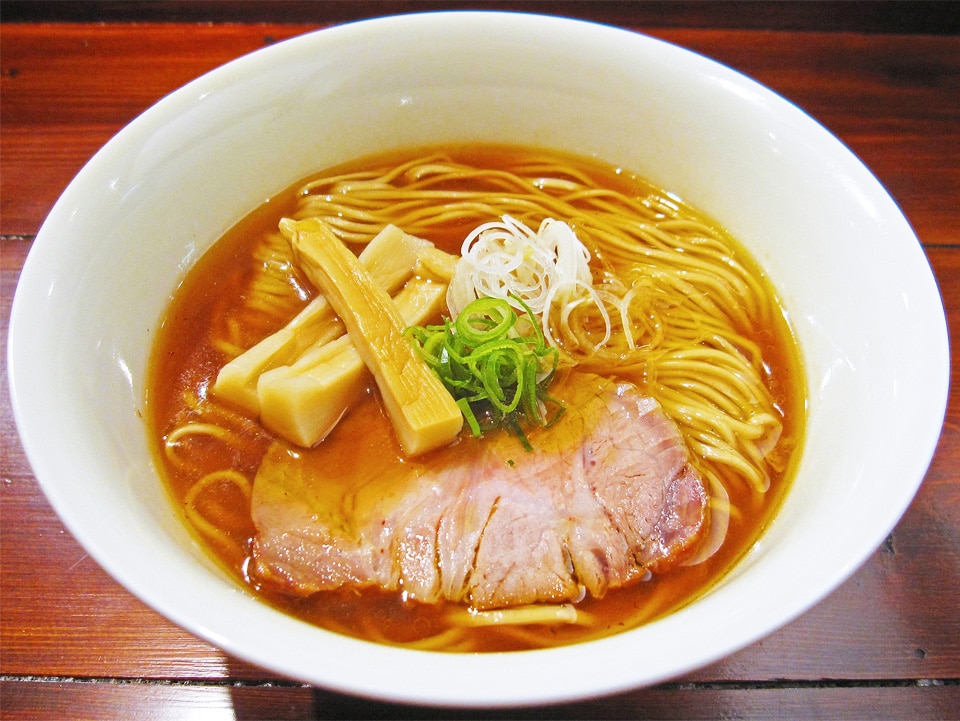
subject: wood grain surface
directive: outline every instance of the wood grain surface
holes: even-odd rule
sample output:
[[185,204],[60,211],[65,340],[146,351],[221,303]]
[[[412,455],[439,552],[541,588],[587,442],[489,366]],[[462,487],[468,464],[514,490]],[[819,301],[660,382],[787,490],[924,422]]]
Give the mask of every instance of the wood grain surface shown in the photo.
[[[101,570],[65,530],[41,493],[20,446],[5,381],[0,388],[0,710],[3,719],[358,718],[481,718],[497,714],[392,706],[307,687],[235,659],[175,626],[129,594]],[[521,718],[956,718],[960,702],[960,393],[953,349],[952,389],[942,437],[919,494],[888,539],[845,584],[787,627],[720,662],[660,686],[567,706],[512,710],[507,716]],[[913,33],[890,32],[889,19],[858,28],[847,18],[832,29],[819,13],[807,31],[799,20],[768,24],[772,29],[733,27],[715,9],[713,22],[702,10],[698,22],[665,27],[624,3],[602,3],[606,21],[649,33],[724,62],[767,85],[816,117],[862,159],[897,200],[919,236],[940,286],[952,338],[960,337],[960,37],[913,15]],[[178,23],[154,16],[134,23],[110,2],[103,5],[106,24],[76,9],[71,17],[39,5],[33,15],[13,2],[15,20],[0,25],[2,124],[0,145],[0,338],[6,340],[11,300],[31,242],[49,209],[76,172],[110,137],[151,104],[200,74],[263,46],[343,19],[328,2],[328,16],[286,13],[295,23],[264,22],[249,9],[213,22],[189,3],[166,3],[181,13]]]

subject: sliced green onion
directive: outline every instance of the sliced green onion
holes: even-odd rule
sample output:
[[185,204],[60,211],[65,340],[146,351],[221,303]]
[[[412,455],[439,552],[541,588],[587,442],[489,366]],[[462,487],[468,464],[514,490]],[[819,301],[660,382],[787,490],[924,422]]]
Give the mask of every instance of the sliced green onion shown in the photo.
[[418,352],[431,367],[454,397],[471,431],[476,437],[501,426],[518,436],[525,448],[531,448],[524,431],[525,426],[549,426],[563,411],[562,404],[547,394],[547,387],[555,376],[560,352],[547,344],[536,317],[524,303],[517,299],[529,321],[530,333],[521,335],[517,327],[518,315],[507,300],[485,297],[469,303],[454,321],[447,319],[440,325],[410,327],[406,331]]

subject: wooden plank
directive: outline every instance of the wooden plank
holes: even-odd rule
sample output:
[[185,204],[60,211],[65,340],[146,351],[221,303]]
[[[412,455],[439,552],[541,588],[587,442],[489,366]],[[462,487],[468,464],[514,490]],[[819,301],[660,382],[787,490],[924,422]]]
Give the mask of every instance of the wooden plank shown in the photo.
[[[960,115],[960,95],[953,90],[960,84],[960,39],[956,36],[866,36],[835,34],[669,30],[657,30],[656,35],[729,64],[774,89],[815,116],[860,155],[901,204],[925,244],[955,243],[960,222],[960,203],[942,203],[942,197],[960,197],[960,132],[954,119]],[[166,25],[139,27],[78,25],[62,26],[9,25],[4,28],[2,88],[4,99],[2,161],[5,171],[0,180],[0,233],[34,233],[51,205],[78,169],[107,139],[155,101],[195,77],[239,55],[316,27],[300,25],[183,27]],[[94,62],[98,72],[72,77],[73,70]]]
[[[0,227],[4,234],[35,235],[60,194],[83,166],[120,128],[112,125],[48,126],[40,130],[25,125],[19,126],[3,123],[3,142],[0,148],[0,162],[4,170],[0,177]],[[11,252],[5,244],[4,253]]]
[[5,25],[3,59],[4,125],[48,126],[122,125],[173,90],[232,59],[316,27],[299,25],[244,26],[230,25],[200,26],[157,25],[145,26],[90,24],[62,25]]
[[960,29],[960,19],[928,2],[880,2],[866,3],[861,0],[821,0],[817,2],[734,0],[643,0],[485,0],[481,4],[471,0],[274,0],[267,3],[256,0],[155,0],[151,2],[72,0],[6,0],[4,6],[5,21],[108,21],[247,22],[311,22],[320,16],[329,22],[346,22],[375,16],[436,10],[478,8],[562,15],[624,25],[661,27],[814,30],[833,32],[841,30],[881,33],[951,33]]
[[0,146],[0,232],[7,234],[34,234],[60,193],[88,159],[121,128],[166,95],[212,69],[249,52],[312,29],[308,26],[161,26],[97,25],[4,25],[0,90],[3,96],[3,142]]
[[960,92],[960,37],[875,37],[852,34],[809,34],[751,33],[748,43],[730,33],[677,31],[663,37],[737,69],[785,97],[820,122],[850,148],[877,177],[901,207],[923,243],[930,245],[957,243],[960,203],[945,203],[943,198],[960,198]]
[[441,709],[405,706],[352,698],[299,686],[173,685],[128,682],[19,680],[3,682],[4,716],[26,721],[68,718],[128,721],[131,708],[136,708],[138,721],[185,721],[203,713],[203,719],[350,719],[373,718],[408,719],[484,719],[488,718],[541,719],[569,718],[588,719],[667,719],[686,720],[735,718],[804,720],[831,718],[936,720],[950,718],[960,706],[960,685],[890,684],[855,688],[829,685],[723,686],[667,685],[579,703],[500,710]]
[[261,671],[252,671],[153,612],[109,577],[86,553],[60,523],[33,479],[5,475],[0,490],[0,517],[3,569],[0,579],[0,640],[2,673],[11,675],[189,678],[264,677]]
[[211,721],[241,719],[273,719],[277,720],[313,718],[314,696],[312,689],[296,687],[250,687],[226,685],[181,685],[112,681],[50,680],[33,679],[2,682],[0,688],[3,698],[3,717],[25,721],[76,719],[130,721],[132,708],[138,709],[135,718],[139,721],[174,721],[201,718]]

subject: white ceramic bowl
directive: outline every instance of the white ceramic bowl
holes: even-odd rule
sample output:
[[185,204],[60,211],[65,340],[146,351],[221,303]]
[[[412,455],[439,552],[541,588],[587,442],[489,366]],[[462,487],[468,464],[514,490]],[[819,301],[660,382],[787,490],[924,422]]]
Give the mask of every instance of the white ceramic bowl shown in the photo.
[[[877,180],[838,140],[790,103],[726,67],[680,48],[630,32],[562,19],[494,13],[439,13],[380,19],[320,31],[260,50],[199,78],[156,104],[111,140],[70,184],[42,227],[26,262],[13,306],[8,349],[13,408],[27,455],[55,511],[92,556],[128,589],[170,619],[240,658],[329,689],[395,701],[472,706],[513,705],[577,699],[649,684],[690,671],[748,645],[805,611],[847,578],[879,545],[908,506],[929,464],[942,423],[948,383],[948,352],[943,308],[929,266],[906,220]],[[662,620],[602,641],[551,650],[491,655],[449,655],[382,647],[319,630],[267,608],[216,569],[181,526],[150,459],[141,420],[145,366],[159,318],[179,278],[207,247],[261,200],[313,171],[387,147],[469,139],[545,145],[598,157],[643,174],[721,221],[755,254],[781,292],[803,348],[810,402],[806,448],[794,486],[773,525],[727,579],[694,604]]]

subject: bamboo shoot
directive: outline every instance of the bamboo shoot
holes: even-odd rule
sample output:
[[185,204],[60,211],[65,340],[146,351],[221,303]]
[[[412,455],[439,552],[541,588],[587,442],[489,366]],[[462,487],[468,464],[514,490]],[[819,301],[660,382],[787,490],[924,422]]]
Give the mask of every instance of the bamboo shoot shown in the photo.
[[460,432],[463,421],[460,409],[440,380],[418,355],[410,342],[403,336],[405,325],[391,298],[361,266],[357,257],[318,219],[307,219],[300,221],[282,220],[281,229],[292,236],[291,243],[304,271],[322,292],[343,321],[360,356],[374,377],[401,445],[408,455],[417,455],[452,442]]
[[[269,370],[294,363],[308,348],[321,346],[344,334],[345,328],[323,295],[316,297],[285,326],[267,337],[222,367],[213,388],[214,393],[255,415],[260,412],[260,401],[257,388],[259,376]],[[428,241],[410,235],[393,225],[388,225],[368,243],[359,256],[361,265],[368,271],[378,284],[391,294],[395,293],[411,275],[421,251],[435,249]]]
[[[344,335],[326,344],[311,349],[292,365],[279,367],[261,375],[257,385],[261,421],[268,430],[298,445],[312,447],[322,440],[335,426],[350,407],[362,396],[371,376],[352,341],[350,335]],[[394,301],[405,325],[424,324],[437,319],[445,305],[446,285],[412,278],[397,295]]]

